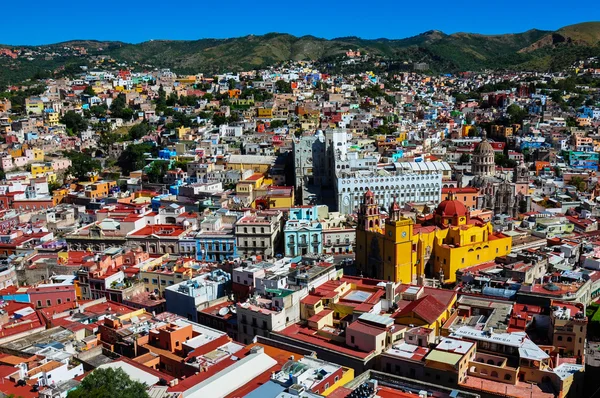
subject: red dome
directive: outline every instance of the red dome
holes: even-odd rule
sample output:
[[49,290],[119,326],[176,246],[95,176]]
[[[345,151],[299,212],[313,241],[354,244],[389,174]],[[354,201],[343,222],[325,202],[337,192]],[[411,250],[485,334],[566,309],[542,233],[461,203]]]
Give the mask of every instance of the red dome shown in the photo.
[[368,189],[365,194],[365,197],[373,197],[374,195],[374,193],[369,189]]
[[466,206],[461,202],[457,200],[443,200],[439,205],[436,210],[435,214],[444,217],[465,217],[468,213]]

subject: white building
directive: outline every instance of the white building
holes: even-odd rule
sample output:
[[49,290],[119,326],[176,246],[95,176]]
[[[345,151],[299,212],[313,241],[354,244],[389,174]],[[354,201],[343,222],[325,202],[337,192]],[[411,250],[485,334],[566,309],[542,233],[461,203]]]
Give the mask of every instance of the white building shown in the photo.
[[378,203],[381,207],[388,208],[395,198],[401,206],[407,203],[427,203],[436,204],[441,201],[442,180],[444,173],[450,172],[450,166],[445,162],[412,162],[410,163],[396,163],[393,171],[381,170],[374,172],[341,172],[337,174],[335,185],[339,212],[343,214],[351,214],[358,208],[363,194],[369,189],[373,192]]

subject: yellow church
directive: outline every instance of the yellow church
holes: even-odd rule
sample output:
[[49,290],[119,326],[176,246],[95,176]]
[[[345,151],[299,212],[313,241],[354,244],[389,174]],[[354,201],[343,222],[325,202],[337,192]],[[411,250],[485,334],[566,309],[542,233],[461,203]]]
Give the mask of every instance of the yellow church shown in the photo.
[[509,254],[512,247],[512,239],[502,233],[494,232],[491,223],[470,217],[470,213],[462,202],[450,197],[439,204],[432,217],[421,224],[417,224],[410,218],[402,216],[400,208],[395,200],[390,207],[388,217],[381,214],[372,191],[366,190],[358,214],[358,224],[356,234],[356,265],[358,272],[364,276],[391,281],[405,283],[422,284],[424,277],[436,277],[445,284],[454,283],[456,279],[456,270],[491,261],[497,257]]

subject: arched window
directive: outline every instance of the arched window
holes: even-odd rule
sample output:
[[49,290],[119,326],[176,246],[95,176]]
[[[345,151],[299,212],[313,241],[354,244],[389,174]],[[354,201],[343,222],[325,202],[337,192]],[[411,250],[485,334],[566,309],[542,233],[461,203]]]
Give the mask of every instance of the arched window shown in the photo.
[[498,377],[498,373],[496,371],[492,371],[491,373],[491,377],[499,378]]

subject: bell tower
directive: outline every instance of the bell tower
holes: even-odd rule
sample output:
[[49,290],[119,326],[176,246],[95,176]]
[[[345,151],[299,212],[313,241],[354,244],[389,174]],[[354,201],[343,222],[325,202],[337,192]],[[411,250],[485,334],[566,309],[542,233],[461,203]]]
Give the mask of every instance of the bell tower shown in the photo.
[[377,231],[381,231],[381,219],[378,205],[375,199],[375,195],[369,188],[363,196],[362,202],[359,209],[358,214],[358,228],[363,230],[372,232]]

